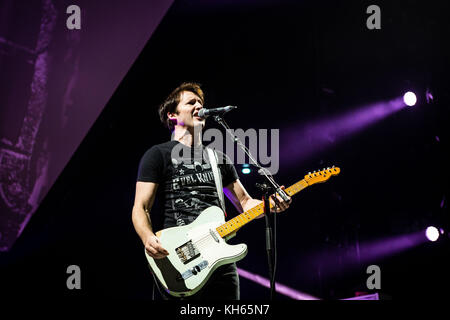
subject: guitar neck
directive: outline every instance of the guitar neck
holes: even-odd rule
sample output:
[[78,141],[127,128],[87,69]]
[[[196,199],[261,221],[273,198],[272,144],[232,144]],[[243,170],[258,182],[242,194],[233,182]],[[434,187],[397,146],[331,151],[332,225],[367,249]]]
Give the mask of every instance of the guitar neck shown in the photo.
[[[262,201],[260,204],[247,211],[244,212],[220,226],[216,229],[220,236],[223,238],[227,237],[235,233],[239,229],[246,224],[253,220],[257,217],[264,213],[264,204]],[[285,192],[291,197],[302,190],[306,188],[308,185],[304,178],[288,188],[285,189]],[[270,205],[271,209],[273,207],[271,203]]]

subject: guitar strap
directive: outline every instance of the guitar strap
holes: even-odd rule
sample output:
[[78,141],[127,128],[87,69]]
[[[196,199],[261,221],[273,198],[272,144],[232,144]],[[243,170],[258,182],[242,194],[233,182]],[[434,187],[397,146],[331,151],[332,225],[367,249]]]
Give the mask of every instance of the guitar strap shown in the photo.
[[207,153],[208,151],[209,160],[212,170],[214,177],[220,204],[225,215],[226,216],[225,208],[224,197],[222,186],[222,181],[220,171],[218,167],[217,160],[217,155],[215,151],[213,149],[206,147]]

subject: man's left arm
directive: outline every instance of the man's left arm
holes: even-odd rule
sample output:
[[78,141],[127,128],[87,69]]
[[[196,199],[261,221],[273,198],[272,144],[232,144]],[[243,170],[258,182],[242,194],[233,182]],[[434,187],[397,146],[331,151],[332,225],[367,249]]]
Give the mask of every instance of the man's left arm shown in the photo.
[[[239,212],[247,211],[260,204],[262,200],[255,199],[250,196],[242,184],[239,179],[238,179],[224,187],[224,193],[233,204]],[[287,209],[293,200],[290,197],[288,202],[282,200],[282,198],[277,194],[275,199],[274,195],[271,196],[270,201],[272,205],[271,211],[279,213]],[[263,213],[256,218],[261,218],[265,215]],[[284,189],[284,185],[280,188]]]

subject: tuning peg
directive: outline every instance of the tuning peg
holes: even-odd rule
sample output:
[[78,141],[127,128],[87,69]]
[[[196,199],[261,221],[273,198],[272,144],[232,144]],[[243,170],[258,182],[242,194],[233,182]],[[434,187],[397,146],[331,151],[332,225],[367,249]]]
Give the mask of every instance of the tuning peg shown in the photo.
[[311,175],[311,172],[308,172],[308,175]]

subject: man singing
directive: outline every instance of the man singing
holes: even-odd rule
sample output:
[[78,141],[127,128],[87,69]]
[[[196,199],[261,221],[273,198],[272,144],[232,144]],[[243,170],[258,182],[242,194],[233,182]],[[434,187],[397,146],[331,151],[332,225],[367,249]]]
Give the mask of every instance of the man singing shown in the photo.
[[[204,101],[204,93],[197,83],[183,83],[173,91],[159,107],[159,115],[161,120],[172,132],[172,140],[151,147],[143,156],[140,162],[136,186],[135,200],[132,213],[132,220],[136,231],[143,243],[148,254],[155,259],[165,258],[169,253],[161,244],[155,232],[162,229],[188,224],[195,220],[202,211],[211,206],[222,207],[208,154],[202,144],[202,130],[205,125],[205,120],[197,115],[203,107]],[[202,289],[187,299],[239,300],[240,295],[238,275],[235,262],[221,266],[216,269]],[[222,190],[239,212],[244,212],[260,204],[261,200],[253,199],[247,192],[241,182],[232,161],[223,153],[216,150],[217,160],[223,188]],[[281,212],[287,209],[291,203],[291,199],[287,202],[277,195],[271,197],[272,211]],[[152,208],[159,187],[158,198],[163,204],[163,212],[152,212]],[[158,287],[163,299],[176,299],[161,290],[161,286],[155,277],[155,282]],[[184,154],[183,158],[174,155]]]

